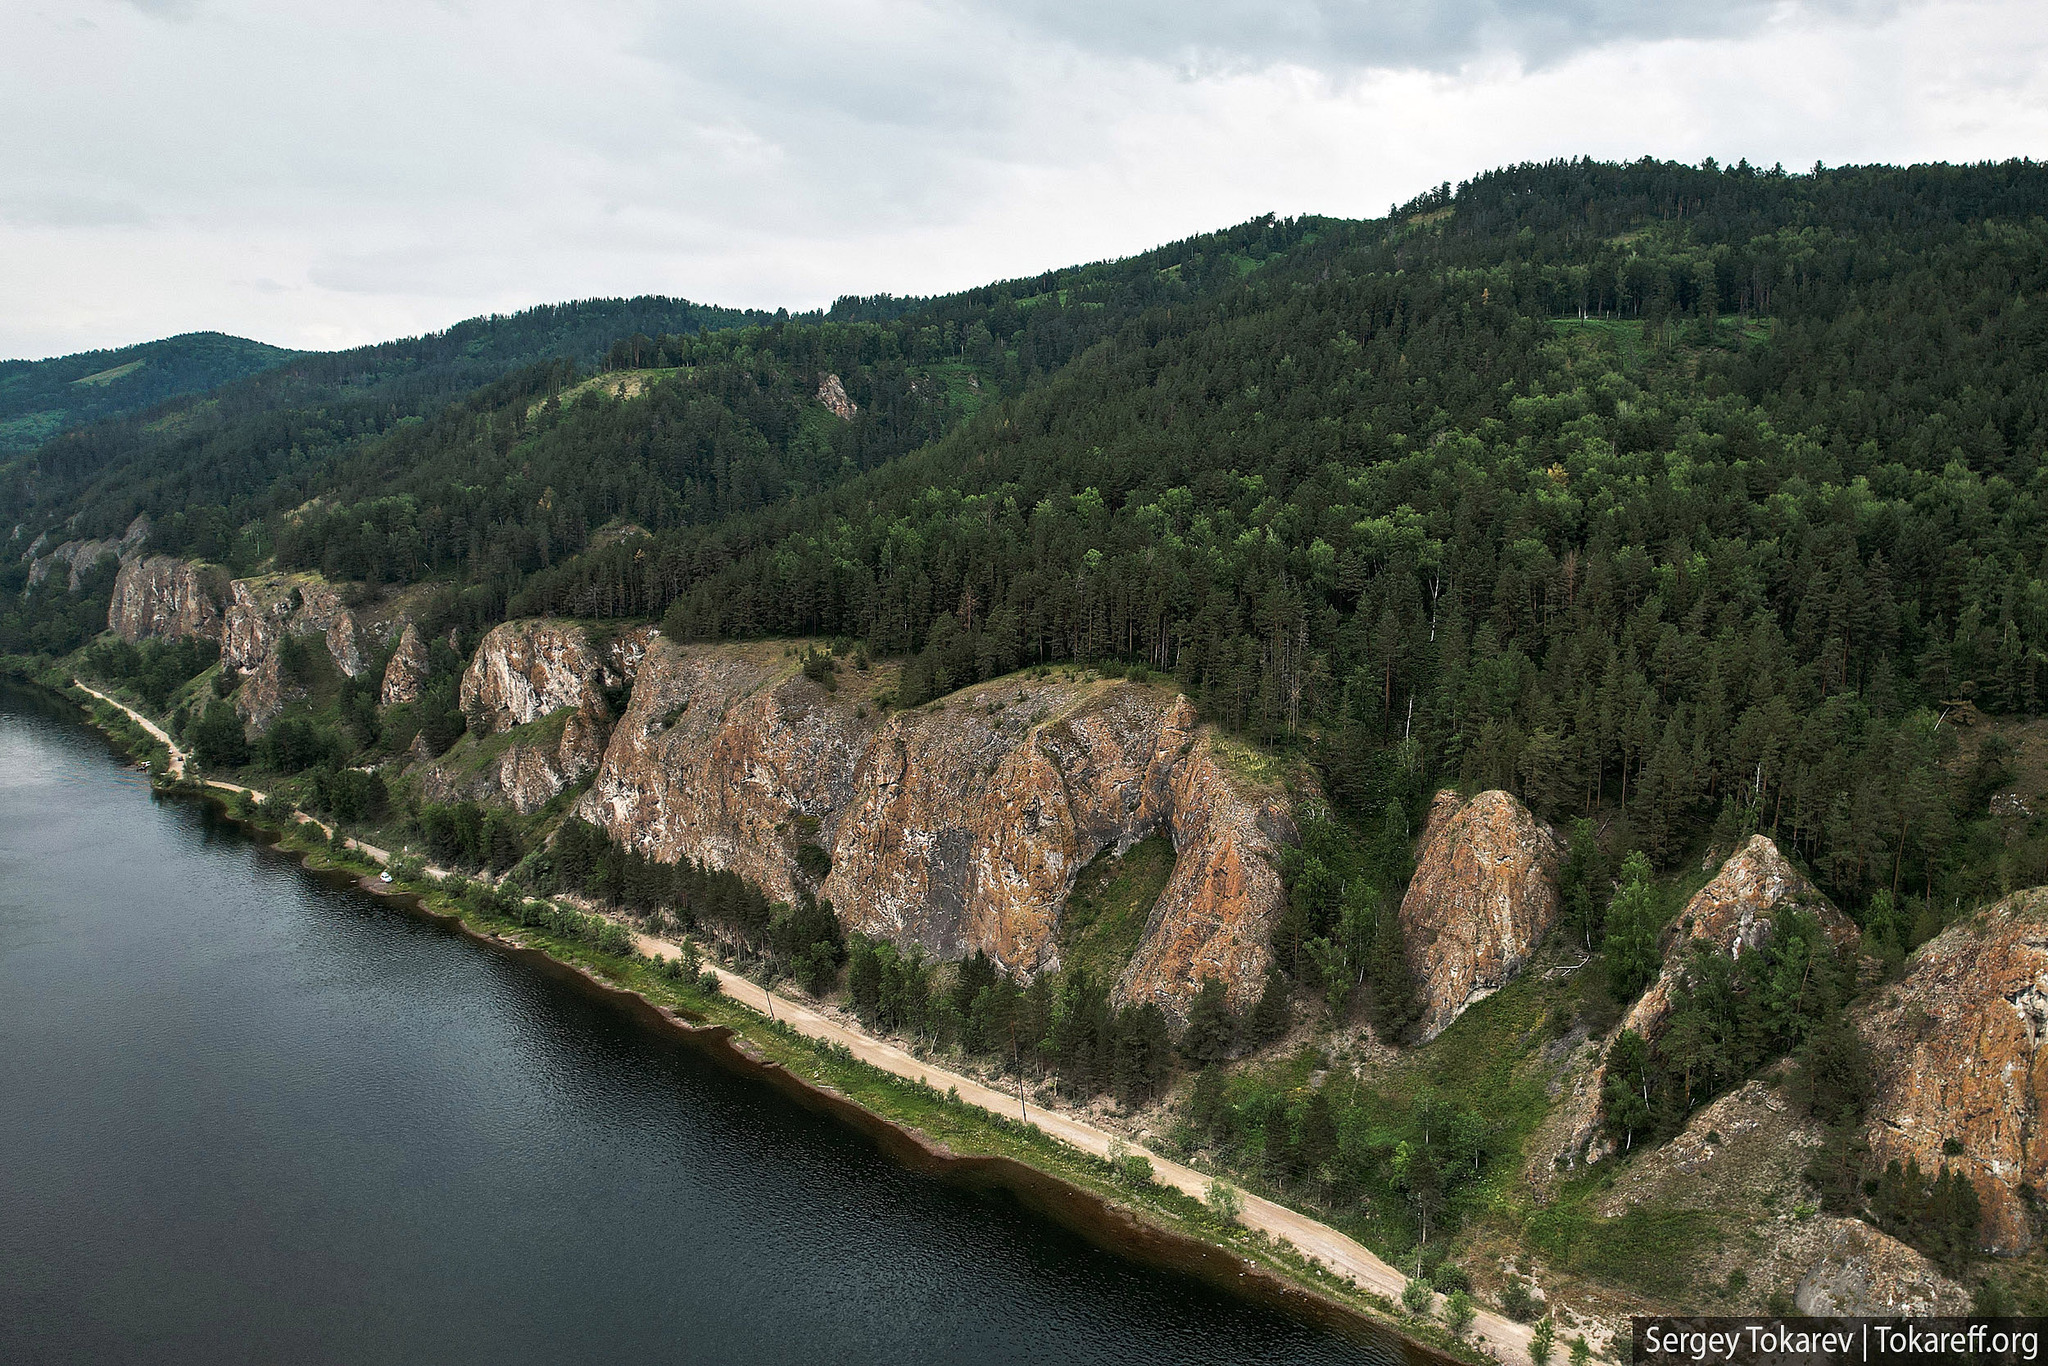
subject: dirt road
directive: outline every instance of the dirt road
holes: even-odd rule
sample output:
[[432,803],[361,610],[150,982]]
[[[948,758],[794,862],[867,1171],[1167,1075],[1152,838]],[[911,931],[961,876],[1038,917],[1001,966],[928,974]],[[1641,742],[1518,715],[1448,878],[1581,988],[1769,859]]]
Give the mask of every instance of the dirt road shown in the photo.
[[[740,975],[707,963],[719,977],[724,992],[745,1005],[790,1025],[806,1036],[843,1045],[861,1059],[890,1073],[923,1082],[993,1113],[1018,1116],[1087,1153],[1103,1158],[1122,1137],[1059,1111],[1029,1106],[1020,1095],[998,1091],[970,1077],[926,1063],[903,1049],[831,1019],[812,1008],[768,991]],[[1408,1278],[1353,1239],[1301,1213],[1244,1191],[1241,1221],[1250,1228],[1288,1239],[1296,1248],[1363,1287],[1397,1299]],[[1529,1363],[1530,1327],[1481,1309],[1472,1328],[1473,1342],[1507,1362]],[[1202,1200],[1206,1195],[1211,1178],[1198,1171],[1148,1152],[1156,1180]],[[172,776],[183,777],[188,756],[159,726],[118,700],[73,679],[75,686],[124,712],[167,748]],[[663,959],[681,956],[680,946],[657,937],[635,933],[636,947],[646,956]],[[388,851],[349,838],[345,843],[383,864],[391,861]],[[257,790],[209,779],[205,786],[264,798]],[[331,828],[302,812],[296,819],[315,826],[331,837]]]

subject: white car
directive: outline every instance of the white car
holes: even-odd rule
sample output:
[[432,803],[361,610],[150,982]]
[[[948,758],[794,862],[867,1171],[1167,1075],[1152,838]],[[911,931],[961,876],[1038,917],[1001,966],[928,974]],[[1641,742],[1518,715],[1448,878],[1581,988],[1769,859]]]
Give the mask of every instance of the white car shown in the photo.
[[387,869],[380,873],[380,882],[388,884],[393,881],[392,873]]

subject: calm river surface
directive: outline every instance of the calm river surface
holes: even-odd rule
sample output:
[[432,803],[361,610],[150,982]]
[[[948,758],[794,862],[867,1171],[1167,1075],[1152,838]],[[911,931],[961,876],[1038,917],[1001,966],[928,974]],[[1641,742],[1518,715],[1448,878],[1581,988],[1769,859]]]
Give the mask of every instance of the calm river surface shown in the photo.
[[605,1359],[737,1362],[1396,1362],[1400,1359],[1099,1250],[1001,1193],[969,1191],[907,1172],[846,1128],[713,1063],[586,988],[297,868],[192,801],[161,800],[61,703],[0,685],[0,1361],[564,1362]]

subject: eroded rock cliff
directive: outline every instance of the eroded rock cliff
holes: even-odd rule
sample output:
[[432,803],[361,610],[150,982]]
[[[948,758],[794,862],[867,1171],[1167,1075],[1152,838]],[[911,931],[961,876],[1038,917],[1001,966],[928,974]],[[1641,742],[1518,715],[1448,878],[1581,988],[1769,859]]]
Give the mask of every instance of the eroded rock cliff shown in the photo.
[[429,652],[416,626],[408,620],[404,625],[393,653],[387,663],[380,687],[380,705],[387,706],[417,702],[430,674]]
[[741,873],[783,899],[811,885],[798,853],[808,843],[831,858],[820,887],[850,927],[953,958],[981,948],[1008,967],[1029,973],[1058,966],[1058,918],[1080,869],[1098,852],[1165,831],[1175,840],[1177,867],[1118,986],[1124,1000],[1155,1000],[1176,1014],[1204,975],[1219,975],[1240,1005],[1256,997],[1266,965],[1269,921],[1281,903],[1281,884],[1269,861],[1275,841],[1293,837],[1287,797],[1231,775],[1186,700],[1162,689],[1102,680],[1009,679],[964,691],[940,703],[882,718],[855,679],[834,693],[803,676],[781,646],[682,646],[656,640],[581,811],[626,845],[664,859],[690,857]]
[[1555,834],[1510,793],[1489,790],[1465,802],[1454,792],[1438,793],[1427,821],[1416,871],[1399,913],[1423,1010],[1418,1029],[1421,1040],[1431,1040],[1467,1008],[1515,978],[1556,918],[1555,874],[1561,850]]
[[1789,861],[1770,838],[1754,834],[1724,862],[1716,875],[1685,904],[1669,937],[1660,974],[1625,1014],[1621,1026],[1651,1040],[1661,1034],[1670,1011],[1672,995],[1689,960],[1702,945],[1735,959],[1767,942],[1777,914],[1795,908],[1814,914],[1837,951],[1853,951],[1860,933]]
[[1936,937],[1911,956],[1902,979],[1857,1013],[1876,1069],[1869,1138],[1875,1162],[1916,1160],[1931,1175],[1945,1163],[1970,1175],[1979,1192],[1986,1246],[2000,1252],[2025,1252],[2035,1241],[2021,1187],[2048,1190],[2048,1133],[2044,1133],[2044,1106],[2048,1100],[2048,887],[2014,894]]
[[117,576],[108,612],[108,627],[131,642],[150,637],[174,639],[193,637],[217,641],[222,637],[222,615],[212,575],[199,565],[170,556],[154,555],[127,560]]
[[1860,937],[1856,925],[1829,903],[1767,836],[1753,835],[1724,861],[1714,877],[1686,902],[1667,937],[1660,974],[1630,1007],[1614,1030],[1587,1050],[1584,1065],[1571,1068],[1564,1083],[1569,1093],[1547,1122],[1529,1173],[1540,1184],[1547,1183],[1553,1162],[1569,1169],[1581,1161],[1599,1161],[1609,1150],[1599,1134],[1600,1100],[1606,1076],[1604,1061],[1608,1044],[1623,1029],[1653,1041],[1664,1034],[1674,994],[1689,961],[1704,946],[1733,959],[1762,946],[1771,936],[1776,916],[1794,908],[1814,915],[1838,952],[1854,953]]
[[[597,649],[582,626],[544,620],[505,622],[485,635],[464,674],[458,691],[461,708],[474,718],[473,733],[421,771],[422,792],[434,801],[500,799],[529,814],[595,771],[603,757],[613,720],[604,689],[629,680],[645,650],[647,631],[634,632],[627,648]],[[419,676],[425,675],[425,652],[414,632]]]

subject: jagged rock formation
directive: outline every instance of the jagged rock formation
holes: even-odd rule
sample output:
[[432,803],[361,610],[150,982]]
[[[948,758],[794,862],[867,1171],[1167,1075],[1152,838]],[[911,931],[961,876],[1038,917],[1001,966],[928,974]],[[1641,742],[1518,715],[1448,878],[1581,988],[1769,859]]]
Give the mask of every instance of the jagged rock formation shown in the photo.
[[836,373],[827,373],[821,377],[816,394],[816,399],[841,420],[851,420],[858,412],[858,407],[849,397],[841,379]]
[[[2048,1103],[2048,887],[2014,894],[1936,937],[1913,955],[1901,980],[1857,1013],[1876,1071],[1869,1138],[1875,1162],[1916,1160],[1929,1175],[1946,1163],[1972,1177],[1983,1208],[1986,1247],[1999,1252],[2024,1252],[2036,1242],[2020,1187],[2048,1190],[2048,1134],[2043,1133],[2044,1103]],[[1943,1153],[1951,1140],[1960,1145],[1960,1156]]]
[[429,653],[415,625],[408,621],[404,626],[395,649],[386,666],[380,690],[380,705],[387,706],[417,702],[430,672]]
[[176,639],[194,637],[218,641],[222,634],[222,618],[216,591],[199,565],[172,557],[159,555],[131,559],[118,574],[108,612],[108,626],[131,643],[149,637]]
[[138,556],[150,533],[151,525],[146,514],[134,518],[120,540],[94,539],[64,542],[45,554],[41,553],[48,536],[39,536],[23,557],[30,562],[26,588],[34,589],[61,565],[67,570],[67,592],[76,593],[81,589],[82,576],[103,559],[114,556],[124,564]]
[[1859,929],[1839,911],[1789,862],[1771,839],[1761,834],[1751,836],[1722,866],[1714,878],[1686,903],[1667,941],[1661,973],[1624,1016],[1621,1026],[1650,1039],[1661,1034],[1670,1011],[1671,999],[1690,957],[1704,944],[1734,959],[1768,941],[1775,916],[1786,909],[1802,909],[1814,914],[1837,951],[1852,950],[1859,940]]
[[799,846],[813,843],[832,860],[821,887],[849,926],[953,958],[978,949],[1025,973],[1057,967],[1057,920],[1080,868],[1097,853],[1165,830],[1178,850],[1176,870],[1118,987],[1124,1000],[1156,1000],[1176,1014],[1204,975],[1219,975],[1240,1005],[1256,998],[1267,960],[1266,933],[1283,895],[1269,858],[1276,841],[1293,838],[1287,799],[1229,774],[1186,700],[1157,689],[1119,682],[1010,679],[967,690],[943,703],[881,718],[850,687],[835,694],[802,676],[779,647],[683,646],[656,640],[580,814],[608,828],[621,843],[666,860],[687,856],[739,872],[784,899],[811,884],[798,861]]
[[[1829,903],[1766,836],[1754,835],[1724,861],[1714,877],[1688,900],[1668,936],[1660,975],[1628,1009],[1614,1033],[1628,1029],[1652,1041],[1661,1036],[1667,1024],[1672,998],[1689,960],[1703,945],[1734,958],[1766,943],[1778,912],[1798,908],[1814,914],[1837,951],[1853,952],[1860,938],[1856,926]],[[1600,1160],[1608,1150],[1597,1134],[1606,1048],[1612,1034],[1598,1046],[1590,1065],[1571,1077],[1571,1097],[1545,1128],[1547,1134],[1562,1135],[1562,1144],[1539,1145],[1539,1152],[1550,1151],[1564,1158],[1566,1166]],[[1531,1175],[1541,1180],[1545,1173],[1533,1167]]]
[[284,675],[279,648],[287,636],[320,636],[335,666],[350,677],[358,677],[369,668],[362,628],[345,604],[340,590],[313,574],[271,574],[231,582],[221,638],[223,666],[245,676],[234,705],[251,731],[265,730],[292,698],[293,687]]
[[1561,851],[1555,834],[1512,795],[1501,791],[1483,792],[1466,803],[1454,791],[1437,793],[1425,830],[1416,872],[1399,910],[1411,965],[1424,1006],[1418,1032],[1423,1042],[1435,1037],[1463,1011],[1516,977],[1553,922],[1557,908],[1555,874]]
[[422,790],[431,801],[500,798],[524,813],[536,810],[599,767],[613,719],[603,691],[628,679],[645,649],[646,632],[635,633],[637,643],[621,651],[596,649],[581,626],[545,621],[520,621],[502,624],[486,634],[464,674],[459,691],[461,709],[482,721],[482,736],[472,735],[422,772]]

